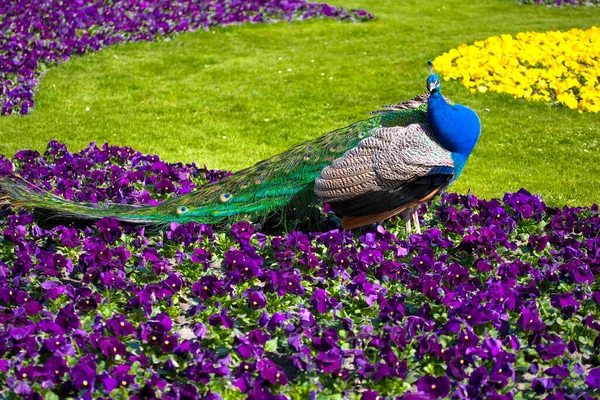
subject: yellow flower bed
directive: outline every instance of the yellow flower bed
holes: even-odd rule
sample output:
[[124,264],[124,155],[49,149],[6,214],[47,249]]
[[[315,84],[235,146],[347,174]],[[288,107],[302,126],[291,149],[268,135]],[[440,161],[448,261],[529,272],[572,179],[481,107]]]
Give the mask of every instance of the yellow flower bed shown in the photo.
[[580,111],[600,112],[600,27],[593,27],[587,30],[573,29],[567,32],[551,31],[545,33],[533,32],[518,33],[515,38],[508,34],[490,37],[482,41],[477,41],[472,45],[463,44],[434,59],[434,68],[443,75],[445,80],[458,79],[473,92],[477,91],[484,92],[489,91],[511,94],[518,98],[555,102]]

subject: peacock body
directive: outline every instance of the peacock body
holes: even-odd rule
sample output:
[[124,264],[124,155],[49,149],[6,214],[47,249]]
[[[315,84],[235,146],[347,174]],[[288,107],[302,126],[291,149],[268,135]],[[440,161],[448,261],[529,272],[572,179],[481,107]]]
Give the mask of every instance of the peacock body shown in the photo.
[[165,201],[159,205],[138,207],[118,204],[99,205],[72,202],[28,187],[24,182],[16,178],[0,178],[3,201],[13,206],[48,210],[62,217],[80,219],[95,219],[113,217],[126,222],[144,224],[184,223],[193,221],[212,224],[238,218],[254,218],[276,212],[293,212],[298,216],[320,200],[329,204],[343,217],[342,226],[352,228],[388,218],[440,193],[459,176],[466,161],[479,136],[479,121],[475,113],[466,107],[449,105],[439,92],[439,81],[433,74],[427,79],[437,81],[437,88],[430,86],[430,92],[374,112],[375,116],[298,145],[214,183],[208,184],[190,193]]

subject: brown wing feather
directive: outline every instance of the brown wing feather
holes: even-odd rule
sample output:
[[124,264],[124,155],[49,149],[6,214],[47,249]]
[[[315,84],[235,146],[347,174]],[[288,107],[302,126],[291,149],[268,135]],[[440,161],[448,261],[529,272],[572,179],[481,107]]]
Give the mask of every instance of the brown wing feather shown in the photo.
[[346,216],[342,218],[341,222],[343,229],[352,229],[368,225],[377,222],[385,220],[399,214],[403,211],[435,197],[446,185],[443,184],[421,199],[403,205],[395,209],[379,213],[362,216]]

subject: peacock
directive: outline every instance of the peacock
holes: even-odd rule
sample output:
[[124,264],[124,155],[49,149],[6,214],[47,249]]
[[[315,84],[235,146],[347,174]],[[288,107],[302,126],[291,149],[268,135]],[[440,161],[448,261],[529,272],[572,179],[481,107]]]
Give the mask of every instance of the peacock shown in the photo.
[[421,231],[415,210],[420,203],[438,196],[461,175],[466,162],[480,137],[480,122],[476,112],[462,105],[452,104],[441,94],[441,85],[430,60],[426,92],[407,101],[385,106],[372,113],[372,117],[298,145],[214,183],[208,184],[182,196],[170,199],[156,206],[137,206],[121,204],[97,204],[72,202],[30,187],[18,177],[0,177],[1,202],[10,206],[44,210],[56,216],[71,219],[97,219],[108,217],[135,224],[160,225],[175,222],[184,223],[192,221],[213,224],[239,219],[261,217],[275,213],[301,215],[320,201],[329,205],[341,218],[342,228],[351,229],[382,221],[399,214],[405,219],[407,231],[411,231],[411,218],[417,232]]

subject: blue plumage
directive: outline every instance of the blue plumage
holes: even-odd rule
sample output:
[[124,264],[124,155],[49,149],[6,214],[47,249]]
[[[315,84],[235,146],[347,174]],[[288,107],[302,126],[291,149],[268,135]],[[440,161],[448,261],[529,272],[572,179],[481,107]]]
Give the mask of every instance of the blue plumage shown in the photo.
[[453,153],[458,153],[464,156],[468,156],[472,151],[476,144],[480,134],[480,122],[476,113],[469,108],[462,105],[451,105],[447,103],[441,94],[439,88],[428,98],[428,120],[434,131],[436,138],[442,147]]
[[431,73],[427,80],[427,86],[430,93],[428,100],[428,120],[435,134],[435,138],[442,147],[452,153],[451,156],[454,162],[454,168],[455,168],[453,181],[459,177],[469,156],[474,148],[480,136],[481,127],[479,118],[475,112],[469,108],[459,104],[455,105],[448,104],[441,93],[441,87],[438,76],[433,73],[431,62],[430,63]]

